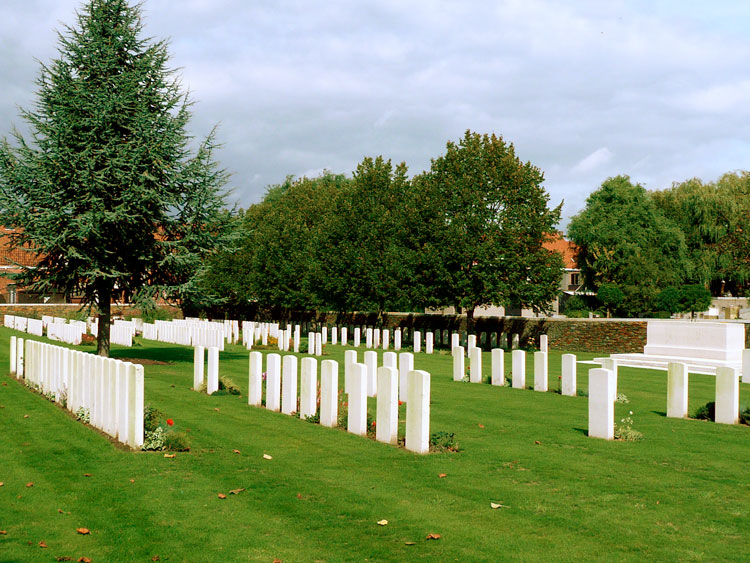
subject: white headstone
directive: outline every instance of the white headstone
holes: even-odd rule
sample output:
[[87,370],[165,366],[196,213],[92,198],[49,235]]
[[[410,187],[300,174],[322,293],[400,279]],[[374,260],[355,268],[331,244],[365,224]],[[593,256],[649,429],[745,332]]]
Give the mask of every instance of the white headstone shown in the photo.
[[414,353],[420,353],[421,349],[421,332],[419,331],[413,331],[413,349]]
[[308,336],[308,354],[310,355],[314,355],[316,351],[316,340],[315,333],[309,331]]
[[470,352],[472,348],[476,347],[476,342],[477,338],[476,335],[472,334],[467,336],[467,348]]
[[347,327],[342,327],[341,330],[341,345],[346,347],[347,343]]
[[360,328],[355,326],[354,330],[353,341],[353,346],[355,347],[359,347],[360,345]]
[[321,329],[321,333],[322,345],[326,345],[328,341],[328,330],[327,326],[323,326]]
[[476,346],[469,349],[470,371],[469,373],[470,377],[470,382],[475,383],[482,383],[482,350]]
[[387,443],[396,444],[398,436],[398,373],[395,367],[388,367],[384,366],[377,369],[377,406],[376,429],[376,440]]
[[577,371],[576,356],[573,354],[563,354],[561,360],[561,375],[562,379],[561,390],[562,395],[573,396],[577,396]]
[[202,346],[196,346],[194,349],[194,376],[193,389],[198,390],[204,384],[205,364],[205,348]]
[[344,375],[344,392],[348,394],[349,392],[349,382],[351,371],[351,365],[357,363],[357,350],[345,350]]
[[525,389],[526,383],[526,355],[524,350],[512,350],[512,387],[518,389]]
[[549,335],[544,334],[540,335],[540,342],[539,351],[547,353],[548,351],[548,336]]
[[491,384],[497,386],[505,386],[504,355],[504,350],[500,348],[494,348],[491,353]]
[[735,369],[730,367],[719,367],[716,371],[715,422],[726,424],[737,424],[739,421],[739,380]]
[[417,453],[424,454],[429,452],[430,408],[430,375],[427,371],[415,370],[408,374],[408,397],[406,413],[406,449]]
[[519,348],[520,342],[520,335],[516,333],[517,334],[512,334],[512,341],[511,348],[514,350]]
[[382,346],[383,350],[387,350],[389,349],[390,341],[390,333],[388,329],[383,329],[381,335],[382,333]]
[[380,346],[381,334],[381,330],[377,328],[376,328],[374,329],[373,330],[373,347],[375,348],[379,348]]
[[298,325],[296,325],[294,333],[294,337],[293,348],[294,353],[299,353],[301,340],[301,327]]
[[331,344],[333,345],[337,345],[338,343],[338,331],[337,326],[333,326],[331,330]]
[[402,337],[401,330],[400,328],[396,328],[394,332],[394,350],[397,352],[401,350]]
[[742,352],[742,383],[750,383],[750,349],[744,349]]
[[617,390],[618,368],[617,361],[615,358],[610,357],[608,358],[604,358],[602,365],[603,369],[606,369],[610,371],[614,374],[614,394],[612,398],[613,402],[616,400]]
[[24,377],[25,370],[24,353],[24,344],[25,340],[23,338],[17,337],[16,342],[17,347],[16,370],[16,375],[20,378]]
[[596,368],[589,371],[588,424],[588,436],[610,440],[614,439],[614,402],[612,397],[616,395],[615,379],[614,374],[611,370]]
[[373,329],[368,327],[369,328],[366,328],[365,336],[366,340],[366,348],[372,348],[373,346]]
[[211,395],[212,394],[219,389],[219,348],[214,346],[208,348],[208,364],[207,387],[207,394]]
[[455,346],[452,351],[453,361],[453,381],[462,381],[465,376],[465,367],[464,348],[460,346]]
[[356,363],[351,366],[350,371],[348,410],[348,424],[347,428],[349,432],[360,435],[365,435],[367,431],[367,368],[364,364]]
[[280,409],[281,387],[281,356],[275,353],[266,355],[266,408],[277,413]]
[[451,334],[451,347],[452,351],[455,348],[460,346],[460,334],[455,332]]
[[434,342],[433,337],[433,333],[428,331],[425,335],[425,353],[430,354],[434,353],[433,352],[433,346]]
[[382,365],[385,367],[391,367],[397,370],[398,363],[397,354],[394,352],[384,352],[382,358]]
[[16,373],[17,347],[16,341],[17,337],[16,336],[10,336],[10,373],[15,375]]
[[364,354],[364,363],[367,368],[367,373],[368,383],[367,392],[368,396],[375,396],[377,392],[377,352],[373,351],[366,351]]
[[544,392],[548,391],[548,372],[547,353],[539,351],[534,353],[534,390]]
[[248,397],[248,405],[259,407],[262,405],[262,356],[261,352],[254,351],[249,353],[249,374]]
[[414,368],[414,355],[409,352],[403,352],[399,354],[399,400],[403,402],[408,401],[408,375]]
[[292,355],[287,355],[282,358],[282,383],[281,390],[282,394],[281,413],[288,414],[296,413],[298,409],[297,403],[298,381],[298,361],[296,356]]
[[316,356],[322,356],[322,334],[320,333],[316,333],[315,338],[315,352]]
[[688,368],[687,364],[679,362],[669,362],[668,368],[667,417],[676,418],[686,418],[688,415]]
[[337,425],[338,411],[338,363],[333,360],[323,360],[321,364],[321,388],[320,411],[320,424],[329,427],[333,427]]
[[313,358],[303,358],[301,365],[300,398],[300,417],[303,418],[314,416],[317,412],[317,360]]

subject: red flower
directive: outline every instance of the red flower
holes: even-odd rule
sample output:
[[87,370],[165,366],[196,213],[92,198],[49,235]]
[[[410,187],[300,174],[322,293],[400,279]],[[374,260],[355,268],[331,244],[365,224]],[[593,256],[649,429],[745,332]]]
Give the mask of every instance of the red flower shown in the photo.
[[168,426],[173,426],[174,424],[174,423],[173,419],[167,419],[166,421]]
[[398,405],[400,406],[403,405],[403,401],[398,401]]
[[376,425],[376,421],[373,421],[371,424],[371,426],[375,427]]

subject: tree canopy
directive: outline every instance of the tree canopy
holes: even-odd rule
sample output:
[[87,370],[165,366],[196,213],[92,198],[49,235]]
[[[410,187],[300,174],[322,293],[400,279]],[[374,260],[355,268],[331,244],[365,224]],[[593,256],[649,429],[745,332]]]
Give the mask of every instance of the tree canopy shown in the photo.
[[129,6],[127,0],[90,0],[79,12],[76,27],[68,26],[59,36],[59,58],[41,68],[35,107],[21,112],[33,134],[29,143],[16,131],[14,147],[5,139],[0,147],[0,222],[11,229],[12,244],[38,254],[40,261],[37,268],[25,268],[16,280],[35,291],[61,291],[68,295],[81,295],[85,303],[96,307],[99,313],[98,353],[108,355],[110,300],[120,293],[147,304],[162,295],[184,301],[197,299],[195,278],[206,254],[223,241],[224,228],[230,219],[220,190],[228,176],[213,160],[216,147],[214,131],[194,149],[187,128],[191,102],[181,89],[179,80],[167,65],[169,57],[166,42],[143,39],[139,6]]

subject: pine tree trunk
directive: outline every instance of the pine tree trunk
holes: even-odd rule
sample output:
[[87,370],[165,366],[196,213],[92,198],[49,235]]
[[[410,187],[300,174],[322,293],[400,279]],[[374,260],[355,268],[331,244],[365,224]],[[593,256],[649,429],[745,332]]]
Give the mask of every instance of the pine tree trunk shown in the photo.
[[98,321],[97,352],[99,356],[109,357],[110,347],[110,317],[112,289],[108,282],[102,282],[98,290],[98,310],[99,308]]
[[467,335],[473,333],[474,329],[474,312],[475,306],[471,305],[466,309],[467,327]]

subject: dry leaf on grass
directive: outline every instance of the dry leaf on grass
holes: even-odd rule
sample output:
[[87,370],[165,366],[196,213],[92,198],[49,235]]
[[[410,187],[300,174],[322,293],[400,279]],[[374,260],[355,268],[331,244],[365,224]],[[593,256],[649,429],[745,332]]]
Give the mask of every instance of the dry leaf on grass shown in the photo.
[[25,418],[29,418],[29,416],[30,415],[26,414],[22,417]]
[[491,502],[490,505],[492,509],[506,508],[510,508],[507,506],[499,503],[495,503]]
[[263,458],[269,460],[273,459],[272,456],[271,456],[267,454],[263,454]]
[[447,477],[447,474],[443,473],[442,473],[438,475],[439,478],[443,478]]
[[4,482],[0,482],[0,487],[4,486]]
[[412,546],[416,545],[416,542],[411,541],[407,541],[406,543],[405,541],[405,545],[410,546]]
[[244,489],[246,488],[237,488],[239,489],[230,490],[229,493],[232,494],[236,495],[246,490]]
[[85,528],[81,527],[83,528],[78,528],[76,529],[77,533],[82,535],[86,535],[90,534],[90,530],[87,528]]
[[57,558],[56,556],[56,561],[72,561],[72,557],[68,556],[58,556]]
[[220,409],[219,408],[215,408],[213,409],[217,412],[220,412]]
[[219,493],[218,496],[219,499],[225,499],[228,497],[225,494],[221,493]]
[[0,530],[0,535],[7,535],[7,531],[5,530]]
[[133,483],[135,482],[135,479],[130,479],[130,482]]
[[156,555],[151,558],[152,561],[160,561],[160,556],[158,555]]
[[432,534],[428,534],[426,537],[427,540],[438,540],[441,538],[440,534],[436,534],[430,533]]
[[92,561],[90,558],[86,557],[80,557],[77,561],[77,563],[92,563]]
[[34,486],[33,482],[30,482],[26,484],[26,487],[29,488]]
[[381,526],[384,526],[388,524],[388,521],[384,519],[377,522],[377,524]]
[[167,458],[175,458],[176,454],[164,454],[164,457]]
[[485,426],[482,424],[478,424],[479,428],[483,429]]
[[46,548],[48,547],[46,543],[44,541],[40,541],[38,545],[42,548]]
[[90,477],[93,475],[89,473],[85,473],[84,476],[85,477]]
[[541,445],[541,441],[537,440],[534,441],[535,445]]
[[239,451],[241,450],[236,449],[235,450],[234,448],[233,453],[238,454],[242,453]]

